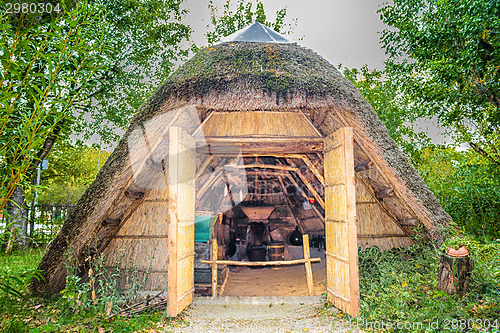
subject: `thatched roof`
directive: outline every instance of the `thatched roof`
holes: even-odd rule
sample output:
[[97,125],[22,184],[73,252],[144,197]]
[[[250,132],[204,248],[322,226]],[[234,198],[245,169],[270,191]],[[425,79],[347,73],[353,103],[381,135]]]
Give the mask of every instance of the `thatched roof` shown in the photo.
[[[188,115],[182,120],[186,124],[193,121],[193,114],[198,116],[201,123],[213,111],[251,111],[265,110],[285,112],[302,112],[324,137],[345,126],[354,127],[355,153],[356,164],[371,161],[375,163],[378,173],[364,178],[374,189],[393,188],[397,195],[386,200],[387,207],[394,208],[395,217],[401,219],[414,217],[424,225],[429,238],[438,239],[442,237],[439,230],[440,226],[447,226],[451,219],[386,130],[371,106],[365,101],[357,89],[330,63],[312,51],[295,44],[271,44],[240,42],[229,42],[203,49],[176,71],[139,110],[122,139],[101,170],[93,184],[83,194],[76,207],[65,223],[56,239],[52,242],[39,267],[44,273],[46,281],[33,283],[30,288],[36,292],[55,293],[64,287],[66,271],[65,266],[65,256],[76,255],[84,270],[85,258],[89,252],[100,250],[117,230],[112,221],[125,219],[134,208],[134,201],[126,192],[137,185],[138,176],[133,174],[134,164],[152,157],[147,154],[132,158],[130,149],[133,145],[134,133],[148,124],[152,132],[161,133],[166,125],[156,121],[147,123],[152,119],[173,110],[184,109]],[[157,157],[166,152],[160,150],[155,153]]]

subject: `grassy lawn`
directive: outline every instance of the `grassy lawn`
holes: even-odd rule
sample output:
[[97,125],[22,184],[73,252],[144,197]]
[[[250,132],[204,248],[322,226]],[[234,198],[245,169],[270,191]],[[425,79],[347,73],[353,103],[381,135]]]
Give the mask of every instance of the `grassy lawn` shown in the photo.
[[[106,319],[104,307],[102,302],[95,304],[90,300],[80,306],[76,307],[71,305],[72,297],[62,297],[57,300],[50,300],[30,297],[27,290],[30,276],[29,272],[34,272],[44,252],[38,250],[31,249],[26,251],[17,251],[8,256],[0,255],[0,275],[11,287],[20,292],[23,296],[9,295],[4,292],[0,291],[0,332],[129,332],[147,332],[164,329],[174,326],[182,321],[182,317],[174,319],[166,317],[164,312],[155,312],[147,313],[130,318],[118,317]],[[6,277],[21,277],[19,281],[15,279],[6,280]]]
[[[388,325],[396,325],[402,323],[400,328],[393,327],[387,331],[410,332],[426,331],[447,332],[476,331],[481,332],[499,332],[500,318],[500,242],[480,243],[471,238],[464,238],[474,261],[473,281],[469,292],[463,296],[449,295],[436,289],[439,257],[442,251],[428,244],[418,243],[407,248],[396,248],[389,251],[381,251],[376,248],[371,248],[359,251],[359,266],[361,313],[356,319],[343,315],[343,319],[352,323],[354,327],[369,331],[379,331]],[[91,300],[89,284],[72,275],[68,277],[66,290],[58,300],[49,300],[30,297],[27,291],[30,273],[37,267],[43,253],[39,250],[32,249],[22,252],[15,252],[9,256],[0,255],[0,277],[15,290],[19,291],[22,297],[0,291],[0,332],[134,332],[165,331],[183,322],[183,317],[174,319],[166,317],[165,312],[156,312],[146,313],[130,318],[116,316],[106,320],[104,304],[112,298],[104,292],[99,293],[96,300]],[[113,300],[123,307],[123,303],[119,304],[115,295]],[[8,279],[9,275],[20,279]]]

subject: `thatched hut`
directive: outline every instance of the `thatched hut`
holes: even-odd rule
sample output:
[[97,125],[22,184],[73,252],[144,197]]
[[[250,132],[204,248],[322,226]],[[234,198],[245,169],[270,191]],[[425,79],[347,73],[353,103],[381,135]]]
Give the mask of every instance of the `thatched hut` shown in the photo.
[[353,85],[331,64],[312,51],[289,41],[256,23],[245,31],[236,34],[217,45],[200,51],[173,74],[140,109],[127,131],[93,183],[83,195],[46,253],[39,267],[46,277],[43,282],[34,281],[30,288],[38,294],[54,294],[65,287],[65,258],[69,253],[77,258],[83,276],[87,267],[86,258],[101,252],[112,265],[133,266],[148,276],[143,290],[167,290],[170,314],[175,315],[192,301],[194,290],[194,222],[197,215],[223,215],[222,224],[232,221],[225,230],[244,231],[248,222],[240,207],[270,206],[277,207],[267,221],[271,230],[278,230],[283,236],[298,226],[302,233],[326,236],[327,298],[340,308],[356,316],[359,306],[357,247],[377,246],[383,249],[410,245],[413,226],[421,224],[430,240],[441,240],[440,228],[448,225],[451,219],[390,136],[372,108]]

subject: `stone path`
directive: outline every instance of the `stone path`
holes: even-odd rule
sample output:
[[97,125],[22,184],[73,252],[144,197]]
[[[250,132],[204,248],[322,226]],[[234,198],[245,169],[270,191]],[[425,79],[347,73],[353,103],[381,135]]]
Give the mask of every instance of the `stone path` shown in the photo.
[[184,323],[180,323],[174,328],[165,329],[165,332],[204,332],[208,333],[217,332],[253,333],[298,332],[354,332],[347,325],[338,320],[338,311],[333,308],[325,310],[322,306],[322,301],[320,297],[220,297],[213,299],[209,297],[200,297],[195,299],[192,306],[185,312]]

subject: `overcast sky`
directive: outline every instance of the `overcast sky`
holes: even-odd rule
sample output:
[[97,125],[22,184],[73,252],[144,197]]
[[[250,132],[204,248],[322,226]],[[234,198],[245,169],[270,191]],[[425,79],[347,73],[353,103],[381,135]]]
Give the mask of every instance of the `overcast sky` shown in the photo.
[[[287,7],[286,23],[291,23],[297,18],[297,23],[292,34],[287,36],[287,38],[320,54],[335,66],[339,64],[351,68],[359,68],[366,64],[371,69],[375,68],[382,69],[386,56],[380,45],[380,32],[387,27],[382,23],[377,10],[386,0],[260,0],[264,5],[269,21],[274,21],[276,10]],[[190,25],[193,30],[192,38],[198,46],[206,46],[206,39],[207,25],[210,24],[210,15],[208,7],[208,0],[184,0],[183,7],[189,11],[184,23]],[[421,120],[415,126],[415,130],[425,132],[432,138],[433,142],[439,144],[450,140],[450,138],[430,120]],[[221,10],[226,0],[213,0]],[[238,0],[232,0],[234,4]]]
[[[286,22],[291,23],[293,19],[297,19],[297,24],[292,34],[287,36],[287,38],[311,49],[321,55],[334,65],[341,64],[346,67],[353,68],[359,68],[366,64],[371,69],[375,68],[383,69],[383,63],[387,57],[381,47],[380,41],[381,31],[388,27],[381,22],[377,9],[388,0],[260,0],[264,5],[269,21],[274,21],[276,11],[282,8],[287,7]],[[184,7],[190,11],[185,20],[193,29],[193,39],[197,45],[206,45],[206,36],[207,26],[210,22],[210,16],[207,0],[184,0]],[[444,134],[442,129],[435,125],[435,121],[422,119],[415,124],[414,129],[418,132],[422,131],[427,133],[434,143],[439,144],[450,141],[450,137]],[[213,0],[221,10],[226,0]],[[234,4],[238,0],[232,0]]]
[[[287,22],[291,23],[291,19],[298,19],[296,27],[293,34],[286,37],[315,51],[335,65],[341,63],[345,66],[359,68],[365,64],[372,68],[381,68],[386,57],[379,43],[380,36],[379,31],[383,30],[385,26],[381,23],[377,10],[383,1],[378,0],[262,0],[269,20],[274,21],[276,11],[282,8],[287,7]],[[204,36],[210,18],[207,0],[185,0],[184,7],[190,11],[187,17],[187,22],[193,29],[193,39],[199,45],[206,45],[206,40]],[[221,9],[225,0],[213,0]],[[303,40],[298,39],[303,36]]]

